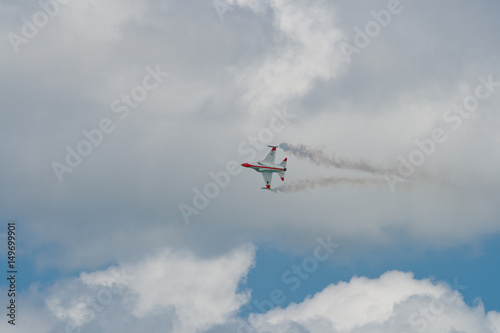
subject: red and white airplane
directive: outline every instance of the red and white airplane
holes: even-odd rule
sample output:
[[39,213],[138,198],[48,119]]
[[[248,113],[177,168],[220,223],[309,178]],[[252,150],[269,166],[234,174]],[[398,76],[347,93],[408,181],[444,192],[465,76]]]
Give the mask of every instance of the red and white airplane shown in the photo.
[[276,147],[278,146],[267,146],[272,148],[271,150],[264,160],[259,161],[255,164],[246,163],[240,164],[244,167],[251,168],[258,172],[262,173],[266,187],[262,187],[262,189],[271,189],[271,182],[273,173],[278,173],[282,181],[284,181],[285,171],[288,169],[286,168],[287,158],[286,158],[279,164],[274,164],[275,159]]

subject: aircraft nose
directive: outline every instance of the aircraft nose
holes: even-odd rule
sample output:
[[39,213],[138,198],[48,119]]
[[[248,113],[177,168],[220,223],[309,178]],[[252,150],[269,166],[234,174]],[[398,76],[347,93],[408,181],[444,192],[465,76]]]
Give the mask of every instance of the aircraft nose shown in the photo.
[[246,167],[250,166],[249,165],[249,163],[242,163],[241,166]]

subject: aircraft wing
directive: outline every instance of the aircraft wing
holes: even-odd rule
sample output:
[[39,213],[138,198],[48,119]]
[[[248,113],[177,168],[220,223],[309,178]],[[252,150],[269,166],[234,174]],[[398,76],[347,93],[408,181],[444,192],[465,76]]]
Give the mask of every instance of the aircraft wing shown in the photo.
[[271,150],[263,161],[269,163],[274,164],[275,159],[276,147],[272,147],[272,149]]
[[272,176],[272,172],[266,171],[268,172],[263,171],[265,172],[261,172],[261,173],[263,176],[265,184],[267,189],[270,189],[271,185]]

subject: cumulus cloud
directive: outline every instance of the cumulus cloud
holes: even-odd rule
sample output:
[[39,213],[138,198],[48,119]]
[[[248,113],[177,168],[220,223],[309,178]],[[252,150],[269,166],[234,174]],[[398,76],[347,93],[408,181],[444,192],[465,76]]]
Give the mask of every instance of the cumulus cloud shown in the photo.
[[69,332],[136,331],[138,326],[151,327],[170,332],[199,332],[218,324],[222,324],[233,318],[236,311],[249,300],[249,291],[239,291],[240,285],[245,281],[248,271],[253,265],[255,250],[252,245],[246,245],[218,257],[207,259],[200,258],[187,251],[174,251],[166,249],[155,255],[149,256],[135,263],[129,263],[111,267],[104,270],[81,274],[76,278],[58,281],[41,297],[41,291],[30,290],[28,305],[33,302],[30,298],[42,298],[45,306],[28,317],[18,318],[18,326],[24,332],[28,332],[33,322],[43,314],[47,316],[43,322],[44,332],[61,331]]
[[[200,255],[218,255],[242,240],[253,242],[267,238],[295,251],[320,233],[335,233],[340,239],[359,245],[358,249],[390,243],[394,232],[404,231],[404,241],[416,241],[423,247],[463,244],[498,231],[498,124],[498,91],[481,103],[479,110],[464,121],[459,131],[449,131],[449,138],[416,172],[440,173],[445,180],[412,188],[397,182],[397,193],[391,193],[389,186],[349,187],[349,175],[304,163],[296,157],[290,158],[286,181],[272,184],[302,187],[301,178],[329,179],[312,184],[342,184],[308,193],[269,197],[258,192],[262,180],[258,174],[240,173],[195,216],[187,229],[178,207],[181,203],[193,205],[195,191],[214,181],[209,174],[224,169],[229,160],[245,160],[237,146],[272,123],[270,114],[253,118],[250,111],[269,113],[287,103],[287,111],[298,116],[274,134],[274,142],[301,142],[335,151],[340,159],[373,161],[373,166],[397,166],[399,154],[406,158],[417,147],[413,141],[425,139],[449,106],[460,101],[475,88],[478,76],[492,73],[494,81],[500,80],[495,62],[483,61],[486,56],[498,59],[497,24],[493,4],[473,7],[440,1],[437,10],[429,11],[428,3],[412,1],[347,65],[339,48],[341,41],[352,41],[357,28],[374,19],[369,11],[386,8],[387,0],[367,3],[318,1],[226,1],[233,6],[222,22],[210,2],[144,1],[69,2],[15,55],[7,38],[0,39],[2,78],[0,125],[0,151],[4,155],[0,207],[6,216],[25,222],[27,254],[43,270],[54,266],[66,269],[95,269],[115,260],[121,261],[168,245],[174,248],[186,246]],[[66,145],[74,149],[84,137],[82,130],[94,130],[102,118],[110,118],[116,127],[60,184],[50,164],[66,160]],[[171,75],[134,108],[124,122],[110,108],[112,102],[142,83],[147,66],[157,67]],[[24,15],[28,18],[41,9],[37,3],[2,3],[0,26],[2,34],[21,33]],[[454,18],[465,13],[472,14],[466,26]],[[265,156],[264,150],[255,151],[256,160]],[[437,15],[445,10],[450,16]]]
[[349,281],[330,285],[320,292],[298,304],[292,303],[283,309],[277,308],[264,314],[251,315],[247,323],[253,323],[256,332],[300,332],[321,333],[328,332],[345,333],[392,332],[396,333],[407,332],[467,332],[488,333],[498,332],[500,328],[500,313],[492,311],[486,313],[480,301],[473,307],[465,304],[459,291],[466,288],[456,280],[450,285],[443,282],[434,282],[428,279],[420,280],[415,279],[412,274],[398,271],[390,271],[377,278],[354,277]]
[[336,27],[333,12],[325,9],[325,3],[309,3],[283,0],[277,1],[251,1],[240,0],[232,2],[241,6],[250,8],[258,13],[262,12],[266,6],[270,7],[273,13],[273,24],[276,30],[276,35],[277,42],[274,50],[257,61],[242,72],[240,81],[246,86],[247,91],[245,98],[249,104],[255,107],[268,108],[285,103],[291,99],[301,96],[310,90],[315,80],[328,80],[339,74],[340,67],[345,61],[338,47],[343,35],[341,31]]
[[[429,279],[415,279],[413,274],[399,271],[389,271],[377,278],[353,277],[350,281],[334,283],[299,303],[291,303],[283,308],[278,307],[263,313],[253,313],[244,318],[236,314],[249,300],[249,292],[238,291],[254,263],[255,250],[253,246],[247,245],[214,259],[200,259],[187,252],[173,252],[168,250],[133,264],[125,264],[104,270],[81,274],[78,278],[59,281],[48,290],[44,291],[35,286],[30,289],[29,294],[22,297],[26,315],[19,319],[16,332],[31,332],[36,325],[39,332],[96,332],[109,331],[134,332],[138,330],[170,332],[204,332],[208,333],[237,332],[371,333],[376,332],[404,333],[417,332],[450,332],[495,333],[500,331],[500,314],[495,311],[486,312],[480,300],[476,300],[472,306],[465,303],[461,294],[467,287],[458,279],[451,281],[436,281]],[[0,328],[10,329],[3,321]]]

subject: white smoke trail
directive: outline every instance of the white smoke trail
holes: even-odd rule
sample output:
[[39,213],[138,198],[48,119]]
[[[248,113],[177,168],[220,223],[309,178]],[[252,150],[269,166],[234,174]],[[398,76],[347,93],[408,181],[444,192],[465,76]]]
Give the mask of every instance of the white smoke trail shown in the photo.
[[361,171],[373,174],[392,174],[398,171],[395,169],[382,168],[362,160],[358,161],[353,161],[340,158],[333,153],[325,149],[309,147],[309,146],[302,144],[295,145],[283,142],[278,146],[283,150],[299,158],[308,160],[317,165],[333,167],[340,169],[347,169]]
[[271,190],[273,193],[281,192],[285,193],[300,192],[311,190],[317,187],[325,187],[339,185],[379,185],[388,183],[385,179],[379,178],[364,178],[342,177],[326,177],[328,178],[323,178],[307,179],[297,180],[287,184],[283,185]]

